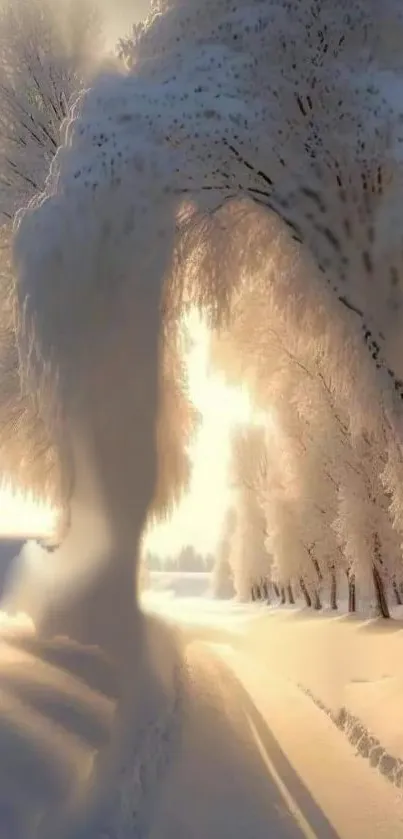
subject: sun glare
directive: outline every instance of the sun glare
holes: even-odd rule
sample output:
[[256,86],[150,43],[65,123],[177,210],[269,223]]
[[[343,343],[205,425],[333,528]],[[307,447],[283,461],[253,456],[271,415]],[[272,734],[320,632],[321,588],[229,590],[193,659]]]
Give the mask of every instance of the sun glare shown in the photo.
[[55,513],[47,506],[38,504],[31,498],[20,493],[16,493],[5,486],[0,489],[0,536],[18,537],[21,536],[41,536],[50,533],[53,528],[55,520]]
[[146,538],[146,549],[163,557],[176,555],[184,545],[191,544],[203,555],[214,552],[220,534],[223,518],[231,502],[231,494],[228,484],[229,446],[231,429],[238,424],[248,424],[259,419],[255,418],[248,392],[245,388],[228,386],[223,377],[209,371],[209,329],[194,311],[188,321],[193,343],[187,361],[190,397],[202,416],[201,426],[191,447],[192,475],[189,490],[170,521],[158,525]]

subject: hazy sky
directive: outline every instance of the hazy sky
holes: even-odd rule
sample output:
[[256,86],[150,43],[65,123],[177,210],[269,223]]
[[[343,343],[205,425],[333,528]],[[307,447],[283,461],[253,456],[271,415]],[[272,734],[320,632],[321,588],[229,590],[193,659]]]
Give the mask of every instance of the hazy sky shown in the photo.
[[149,6],[149,0],[93,0],[99,6],[106,18],[106,23],[109,37],[117,38],[126,32],[130,31],[132,23],[142,19],[147,14]]

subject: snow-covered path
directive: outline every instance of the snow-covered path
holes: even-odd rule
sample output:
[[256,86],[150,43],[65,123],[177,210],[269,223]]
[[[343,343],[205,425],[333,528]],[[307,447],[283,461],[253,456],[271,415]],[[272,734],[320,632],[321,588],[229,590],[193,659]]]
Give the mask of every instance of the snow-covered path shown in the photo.
[[[161,812],[152,838],[161,836],[161,818],[172,826],[172,814],[176,813],[175,830],[168,837],[203,839],[267,839],[397,839],[403,835],[403,803],[401,794],[364,760],[356,755],[354,749],[326,716],[294,685],[252,656],[246,640],[254,615],[226,604],[220,606],[202,598],[182,599],[158,595],[148,598],[149,607],[165,614],[169,620],[181,625],[187,642],[186,653],[195,692],[190,697],[180,747],[164,791]],[[267,658],[281,654],[281,650],[273,650]]]
[[[19,623],[4,626],[0,665],[0,836],[9,839],[211,839],[399,839],[403,834],[403,800],[400,774],[389,781],[356,752],[346,737],[298,685],[301,672],[317,690],[327,688],[326,700],[338,702],[359,675],[360,691],[371,696],[383,673],[386,680],[399,670],[402,655],[403,632],[398,623],[386,633],[372,624],[369,633],[363,623],[327,617],[313,619],[303,614],[217,602],[208,598],[198,580],[198,596],[180,597],[173,591],[154,591],[144,596],[145,619],[130,653],[135,658],[125,671],[125,703],[116,700],[117,675],[96,647],[84,647],[64,637],[45,642]],[[398,736],[391,745],[399,745],[401,710],[393,719]],[[321,679],[311,680],[322,670]],[[39,811],[40,821],[32,821]]]
[[[400,794],[366,762],[356,756],[352,747],[326,716],[300,691],[290,683],[261,670],[246,656],[227,648],[219,651],[229,662],[250,699],[251,723],[256,732],[256,742],[265,759],[267,770],[282,793],[284,800],[293,813],[303,835],[309,839],[331,839],[336,836],[342,839],[368,839],[372,837],[391,839],[402,835],[403,823],[403,808]],[[255,722],[260,719],[260,728]]]
[[303,839],[301,834],[266,766],[265,755],[257,746],[255,731],[264,723],[249,696],[224,659],[205,645],[194,642],[187,651],[188,672],[190,677],[180,745],[165,783],[150,839],[247,839],[267,839],[268,835],[281,839]]

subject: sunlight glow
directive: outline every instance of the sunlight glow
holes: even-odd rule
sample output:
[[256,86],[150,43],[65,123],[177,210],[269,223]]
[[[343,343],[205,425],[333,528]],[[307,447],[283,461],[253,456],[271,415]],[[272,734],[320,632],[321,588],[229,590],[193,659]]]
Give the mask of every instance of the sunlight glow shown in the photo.
[[32,498],[21,493],[14,492],[6,486],[0,487],[0,536],[18,537],[21,536],[40,536],[51,533],[53,529],[55,521],[55,514],[48,506],[37,504]]
[[249,395],[245,388],[228,386],[222,376],[212,373],[209,369],[209,329],[194,311],[187,321],[191,333],[193,344],[187,359],[190,397],[202,416],[202,423],[190,450],[193,471],[189,491],[169,522],[158,525],[147,537],[145,544],[146,549],[161,556],[175,556],[186,545],[191,544],[203,555],[214,552],[220,535],[223,518],[231,502],[231,493],[227,479],[230,450],[229,444],[231,429],[236,425],[262,421],[259,417],[254,415]]
[[[196,313],[192,313],[187,320],[193,343],[188,356],[189,389],[191,398],[202,417],[202,423],[190,449],[190,456],[192,463],[192,475],[189,491],[175,512],[171,520],[157,526],[146,536],[145,549],[162,556],[176,556],[185,545],[192,545],[203,555],[214,552],[220,533],[223,518],[231,502],[231,494],[227,478],[230,451],[229,444],[231,430],[236,425],[263,421],[254,413],[247,389],[227,385],[223,377],[215,374],[209,368],[209,329]],[[52,532],[55,522],[55,514],[50,508],[36,504],[32,499],[3,487],[0,491],[0,536],[46,535]]]

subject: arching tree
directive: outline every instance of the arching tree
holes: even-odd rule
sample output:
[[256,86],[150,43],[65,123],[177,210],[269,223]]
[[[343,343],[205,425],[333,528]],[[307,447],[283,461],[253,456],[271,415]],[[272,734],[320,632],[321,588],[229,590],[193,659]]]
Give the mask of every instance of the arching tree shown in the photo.
[[[356,3],[347,20],[342,3],[294,3],[293,31],[286,29],[280,5],[269,4],[262,19],[260,5],[253,6],[257,26],[244,27],[241,14],[226,25],[227,8],[218,3],[193,18],[193,6],[185,18],[174,4],[155,4],[146,25],[135,34],[130,76],[102,79],[76,112],[83,133],[74,130],[68,158],[74,161],[74,147],[85,168],[60,167],[88,203],[89,215],[94,219],[93,207],[104,206],[99,214],[99,230],[109,229],[106,247],[116,247],[124,226],[123,217],[132,215],[127,232],[147,225],[156,192],[173,197],[169,208],[178,220],[176,241],[181,259],[166,267],[171,297],[197,300],[214,314],[251,270],[261,269],[261,282],[268,289],[272,244],[266,221],[276,212],[288,232],[288,239],[314,257],[302,272],[299,263],[291,278],[305,292],[291,299],[301,323],[312,325],[312,342],[321,352],[333,318],[339,324],[343,312],[349,329],[371,352],[374,370],[379,367],[378,387],[373,389],[384,408],[385,419],[396,436],[395,407],[383,383],[388,382],[399,391],[398,378],[391,366],[387,371],[393,329],[379,330],[386,338],[376,335],[370,323],[386,319],[389,305],[382,283],[368,284],[382,258],[382,277],[387,253],[390,277],[399,275],[398,243],[381,223],[392,192],[384,173],[398,183],[398,158],[394,156],[399,128],[399,115],[382,83],[385,66],[399,74],[398,49],[388,52],[375,4]],[[172,43],[194,44],[197,55],[201,36],[206,45],[218,39],[227,52],[224,64],[216,67],[217,54],[207,46],[207,65],[214,70],[196,92],[194,72],[199,60],[189,50],[178,79],[167,67],[178,60],[170,52]],[[236,227],[237,234],[255,239],[255,251],[224,235],[221,220],[210,213],[230,198],[244,201],[247,196],[262,212],[252,211],[244,228]],[[115,100],[122,113],[107,135],[91,132],[99,116],[110,111]],[[127,179],[120,176],[131,158],[137,181],[136,206],[128,207]],[[155,108],[160,83],[167,71],[170,88],[162,108]],[[241,79],[238,66],[242,55],[255,54],[257,42],[262,47],[253,69],[243,63]],[[365,88],[369,52],[372,70],[380,84]],[[193,259],[182,258],[190,229]],[[231,114],[224,110],[225,92],[233,93]],[[120,267],[133,248],[118,248]],[[223,221],[235,230],[237,209]],[[396,16],[396,32],[402,23],[391,0],[390,14]],[[215,90],[221,91],[214,109],[209,108]],[[212,154],[210,138],[221,131]],[[315,289],[320,294],[320,306],[314,306]],[[282,284],[285,299],[291,283]],[[170,34],[162,36],[167,18]],[[260,108],[257,103],[265,99],[270,105]],[[99,188],[102,179],[109,198]],[[122,157],[114,158],[118,144]],[[223,267],[224,252],[230,268]]]

